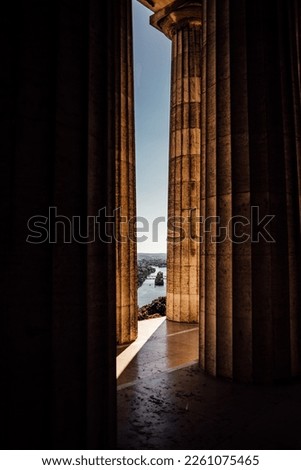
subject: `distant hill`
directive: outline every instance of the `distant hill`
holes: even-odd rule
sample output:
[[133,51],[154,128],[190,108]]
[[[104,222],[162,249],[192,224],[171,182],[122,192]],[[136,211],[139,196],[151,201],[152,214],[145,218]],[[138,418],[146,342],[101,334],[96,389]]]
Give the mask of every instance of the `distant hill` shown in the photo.
[[147,259],[159,259],[166,260],[166,253],[139,253],[137,254],[138,260]]

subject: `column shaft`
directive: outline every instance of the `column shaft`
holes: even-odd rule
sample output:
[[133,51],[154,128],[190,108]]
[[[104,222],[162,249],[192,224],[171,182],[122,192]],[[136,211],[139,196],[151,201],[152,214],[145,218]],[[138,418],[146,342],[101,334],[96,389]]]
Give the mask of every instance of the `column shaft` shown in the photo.
[[137,336],[138,315],[137,298],[137,264],[136,245],[134,237],[134,219],[136,212],[135,167],[134,122],[133,60],[132,27],[132,10],[130,2],[121,2],[119,6],[122,21],[116,38],[115,71],[115,85],[117,92],[114,104],[116,117],[115,128],[116,193],[116,227],[117,231],[116,258],[117,333],[117,342],[121,345],[135,340]]
[[[202,248],[200,336],[200,364],[209,373],[242,381],[267,382],[289,378],[300,374],[300,261],[300,180],[297,175],[300,165],[300,80],[298,83],[298,39],[296,23],[297,13],[282,0],[272,7],[263,5],[259,0],[250,3],[240,0],[226,1],[221,4],[215,0],[205,1],[202,58],[202,133],[207,136],[202,141],[202,214],[219,217],[221,227],[226,227],[226,238],[215,244],[212,239],[217,228],[203,233],[206,242]],[[257,225],[267,216],[267,233]]]
[[[1,262],[0,275],[2,291],[0,346],[1,402],[1,442],[5,449],[23,448],[30,449],[114,449],[116,425],[116,360],[115,243],[103,243],[88,224],[87,217],[97,218],[99,209],[106,207],[109,214],[113,212],[115,205],[115,170],[112,132],[117,114],[112,106],[112,97],[119,93],[111,79],[115,75],[113,37],[121,31],[115,14],[123,0],[66,0],[55,2],[29,2],[24,9],[7,3],[1,14],[0,47],[3,63],[0,72],[1,127],[4,131],[1,140],[1,220],[6,229],[1,231]],[[57,228],[55,244],[50,242],[48,233],[36,243],[27,238],[32,234],[27,223],[33,216],[40,216],[54,229],[54,219],[50,221],[49,209],[56,206],[61,221]]]
[[[172,37],[172,74],[170,136],[169,183],[168,213],[169,223],[169,230],[167,260],[167,319],[182,322],[198,322],[199,310],[199,256],[198,225],[200,193],[200,138],[201,134],[200,123],[201,39],[201,27],[187,25],[177,31]],[[181,233],[174,227],[181,226]]]

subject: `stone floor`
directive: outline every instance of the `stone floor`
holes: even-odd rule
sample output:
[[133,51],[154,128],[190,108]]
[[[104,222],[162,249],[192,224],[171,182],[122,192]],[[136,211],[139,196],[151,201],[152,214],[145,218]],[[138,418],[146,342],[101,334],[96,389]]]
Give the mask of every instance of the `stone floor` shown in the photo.
[[256,386],[240,385],[206,376],[197,366],[198,345],[198,330],[195,325],[182,325],[166,321],[155,332],[134,358],[118,379],[118,449],[229,449],[251,449],[301,449],[301,382],[288,385],[268,386]]

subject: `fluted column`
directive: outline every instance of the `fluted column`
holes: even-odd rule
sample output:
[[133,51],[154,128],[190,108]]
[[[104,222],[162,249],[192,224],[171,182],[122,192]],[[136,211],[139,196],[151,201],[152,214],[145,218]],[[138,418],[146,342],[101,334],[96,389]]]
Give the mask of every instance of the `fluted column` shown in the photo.
[[151,23],[172,40],[171,110],[170,125],[169,183],[168,198],[168,221],[167,276],[167,318],[172,321],[197,323],[199,316],[199,275],[200,265],[199,260],[198,219],[200,215],[200,152],[201,124],[200,120],[201,82],[201,41],[202,13],[201,2],[176,1],[172,3],[152,16]]
[[115,111],[115,150],[116,172],[116,236],[117,240],[116,249],[116,290],[117,324],[117,343],[122,344],[129,343],[137,338],[138,318],[137,293],[137,265],[136,244],[134,238],[134,219],[136,212],[135,167],[134,120],[133,62],[132,25],[132,11],[131,2],[120,2],[120,28],[116,38],[115,71],[115,88],[116,92],[114,105]]
[[[0,142],[1,152],[1,200],[0,217],[2,224],[0,249],[1,255],[0,277],[1,293],[0,374],[2,380],[0,409],[1,421],[0,439],[4,449],[116,449],[116,358],[115,243],[105,243],[98,235],[96,225],[99,209],[106,207],[109,215],[115,208],[115,150],[114,137],[117,112],[112,106],[119,89],[115,89],[115,40],[120,33],[120,7],[131,0],[66,0],[55,2],[46,0],[42,2],[28,2],[24,10],[8,2],[1,13],[0,46],[2,65],[0,72],[0,100],[2,137]],[[49,225],[49,230],[38,240],[28,238],[32,233],[27,222],[37,216]],[[57,206],[58,220],[50,219],[49,207]],[[48,237],[55,232],[55,242]],[[103,224],[97,224],[102,233]]]
[[300,337],[300,134],[300,58],[299,54],[300,6],[295,2],[279,1],[272,6],[260,1],[228,0],[221,2],[210,0],[204,2],[204,17],[202,59],[202,177],[201,210],[208,222],[203,224],[201,256],[200,365],[210,374],[247,382],[269,382],[297,377],[301,373]]

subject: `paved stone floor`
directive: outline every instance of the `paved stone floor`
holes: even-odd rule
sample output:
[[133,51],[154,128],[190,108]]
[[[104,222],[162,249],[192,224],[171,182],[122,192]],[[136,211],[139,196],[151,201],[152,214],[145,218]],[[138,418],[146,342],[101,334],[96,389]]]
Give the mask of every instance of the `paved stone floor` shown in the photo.
[[189,325],[164,322],[143,347],[118,379],[118,449],[125,449],[238,449],[301,449],[301,382],[286,385],[270,386],[258,386],[240,385],[206,376],[198,367],[196,361],[198,353],[198,331],[195,325]]

